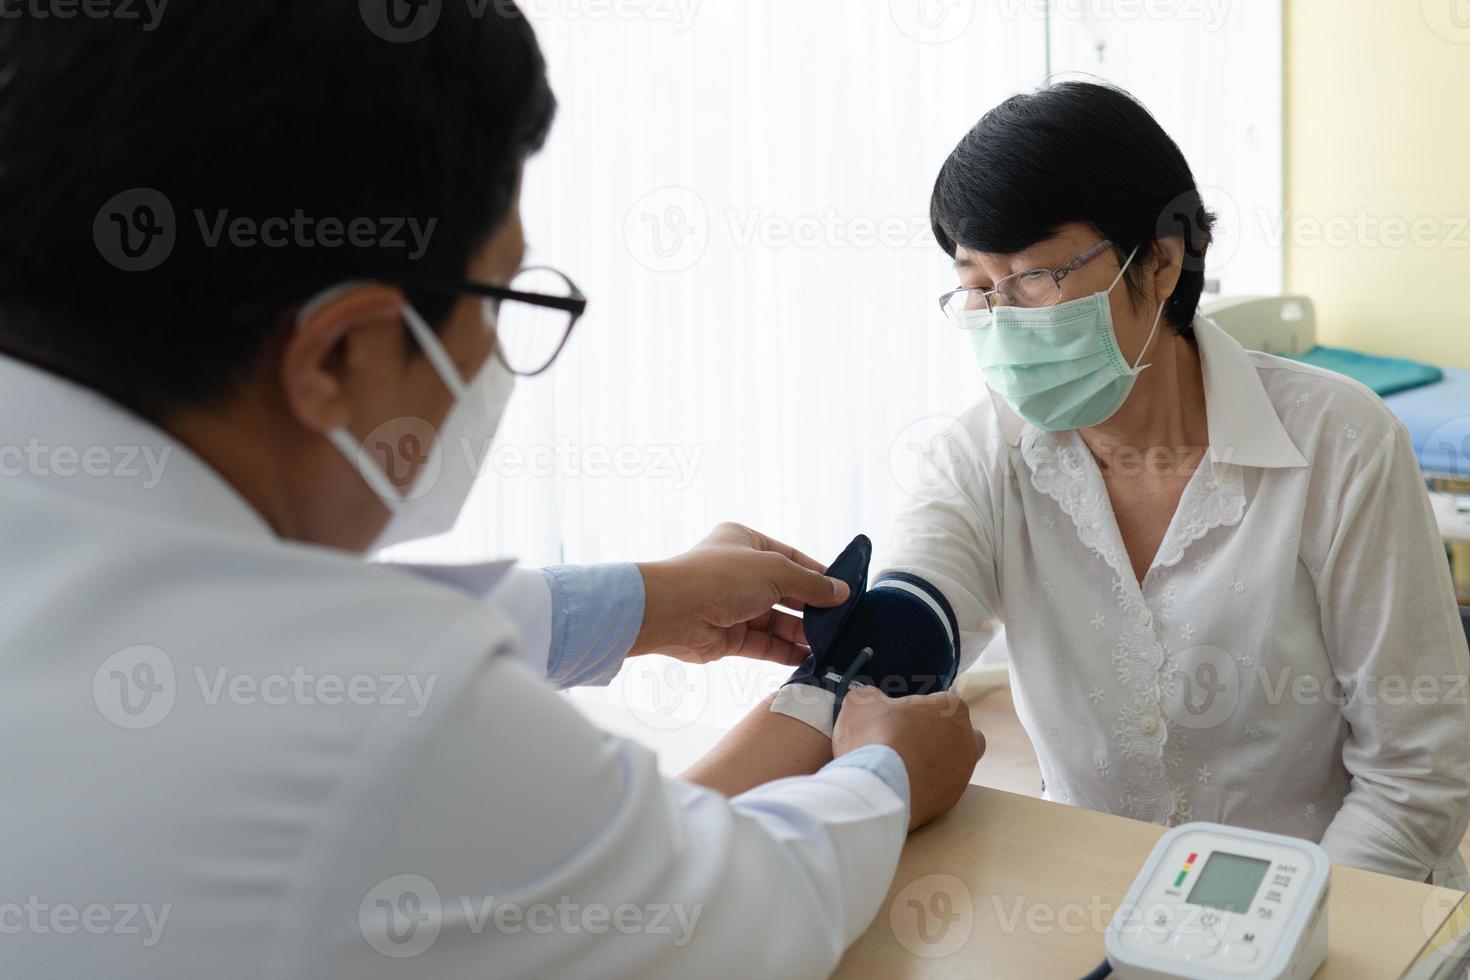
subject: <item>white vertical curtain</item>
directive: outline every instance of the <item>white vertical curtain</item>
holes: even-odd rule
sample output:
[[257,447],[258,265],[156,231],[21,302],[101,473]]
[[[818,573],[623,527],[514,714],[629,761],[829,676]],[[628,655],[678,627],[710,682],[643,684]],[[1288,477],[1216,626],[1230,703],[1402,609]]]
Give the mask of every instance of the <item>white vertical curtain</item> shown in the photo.
[[[1040,3],[1010,0],[532,0],[522,4],[536,25],[562,107],[549,144],[528,166],[522,200],[532,260],[565,270],[588,294],[589,312],[551,374],[521,384],[469,511],[451,536],[398,551],[416,559],[467,560],[512,553],[532,564],[654,559],[684,550],[721,520],[740,520],[829,560],[860,530],[881,541],[907,481],[923,478],[917,446],[984,390],[964,337],[944,320],[935,300],[955,279],[928,229],[928,201],[934,175],[956,142],[987,108],[1011,93],[1034,89],[1047,77],[1049,25],[1054,67],[1071,60],[1069,35]],[[790,671],[745,662],[692,671],[658,658],[639,658],[604,695],[680,723],[729,725]],[[1238,163],[1219,85],[1203,75],[1216,59],[1175,38],[1156,49],[1126,49],[1139,83],[1169,70],[1179,76],[1160,116],[1226,180]],[[1279,188],[1279,137],[1274,157],[1240,164]],[[1217,47],[1230,39],[1228,25],[1188,41]]]
[[1207,264],[1207,276],[1223,295],[1271,295],[1283,289],[1283,9],[1278,0],[1049,0],[1050,70],[1059,78],[1101,77],[1128,90],[1144,103],[1183,150],[1208,205],[1217,215],[1216,242]]

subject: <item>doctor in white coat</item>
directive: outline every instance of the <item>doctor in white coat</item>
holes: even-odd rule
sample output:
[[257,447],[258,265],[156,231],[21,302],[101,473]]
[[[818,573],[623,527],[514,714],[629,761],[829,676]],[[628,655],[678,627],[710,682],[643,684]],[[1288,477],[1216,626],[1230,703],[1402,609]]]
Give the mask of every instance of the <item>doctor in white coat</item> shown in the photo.
[[[0,975],[110,978],[822,976],[879,911],[907,831],[956,802],[980,751],[963,703],[947,694],[899,701],[853,695],[831,740],[762,707],[697,772],[698,782],[660,777],[651,753],[592,728],[554,688],[607,681],[627,656],[658,650],[698,662],[736,653],[796,663],[806,653],[799,621],[773,606],[840,603],[846,592],[797,551],[733,525],[670,562],[529,571],[403,569],[361,560],[374,547],[451,525],[474,476],[456,448],[490,438],[516,373],[548,367],[581,306],[573,287],[531,295],[509,287],[524,259],[517,190],[522,161],[543,139],[554,109],[534,37],[513,6],[481,19],[446,3],[428,28],[352,6],[174,1],[156,27],[24,17],[0,32],[0,217],[8,231],[0,253],[0,759]],[[544,338],[496,333],[529,306],[563,316],[544,363],[522,359]],[[372,215],[414,215],[434,233],[410,256]]]

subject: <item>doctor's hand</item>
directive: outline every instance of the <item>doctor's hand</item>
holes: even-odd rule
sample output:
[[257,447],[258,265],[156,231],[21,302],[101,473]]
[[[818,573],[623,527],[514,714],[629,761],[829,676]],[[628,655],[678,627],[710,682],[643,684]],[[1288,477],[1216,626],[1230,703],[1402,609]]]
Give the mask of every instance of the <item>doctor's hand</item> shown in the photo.
[[960,799],[986,746],[984,736],[972,726],[967,702],[951,692],[891,699],[873,686],[852,687],[845,698],[833,732],[832,752],[835,758],[871,744],[889,745],[902,759],[908,771],[910,787],[910,830],[916,829],[953,808]]
[[644,620],[630,655],[659,653],[692,663],[704,663],[728,656],[743,656],[796,666],[810,654],[800,618],[772,607],[778,604],[796,610],[840,605],[849,596],[847,584],[821,574],[824,566],[791,547],[736,523],[722,524],[691,550],[671,559],[638,565],[646,586]]

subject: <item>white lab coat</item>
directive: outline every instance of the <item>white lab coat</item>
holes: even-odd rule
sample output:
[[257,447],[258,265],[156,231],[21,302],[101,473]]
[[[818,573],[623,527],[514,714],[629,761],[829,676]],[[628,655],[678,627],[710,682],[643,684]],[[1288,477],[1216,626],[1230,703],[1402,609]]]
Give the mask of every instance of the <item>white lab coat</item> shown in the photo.
[[226,978],[824,976],[878,912],[905,837],[906,805],[882,779],[853,767],[768,785],[732,801],[659,773],[649,751],[597,731],[544,682],[549,598],[537,572],[499,582],[498,600],[331,550],[280,541],[215,472],[167,436],[88,392],[12,360],[0,359],[0,773],[0,975],[17,977]]

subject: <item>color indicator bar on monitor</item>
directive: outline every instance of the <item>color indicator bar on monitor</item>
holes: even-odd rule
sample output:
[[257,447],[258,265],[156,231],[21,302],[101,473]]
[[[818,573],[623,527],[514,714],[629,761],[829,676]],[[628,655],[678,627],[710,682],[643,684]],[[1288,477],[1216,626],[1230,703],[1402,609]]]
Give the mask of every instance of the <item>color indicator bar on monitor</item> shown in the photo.
[[1189,855],[1183,867],[1180,871],[1176,879],[1174,888],[1180,887],[1191,869],[1197,857],[1197,853],[1192,851]]

